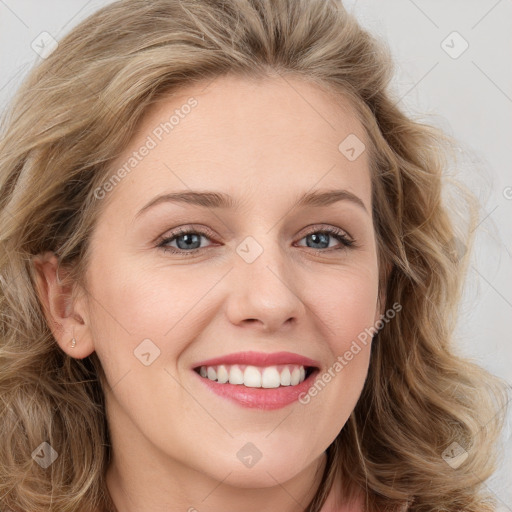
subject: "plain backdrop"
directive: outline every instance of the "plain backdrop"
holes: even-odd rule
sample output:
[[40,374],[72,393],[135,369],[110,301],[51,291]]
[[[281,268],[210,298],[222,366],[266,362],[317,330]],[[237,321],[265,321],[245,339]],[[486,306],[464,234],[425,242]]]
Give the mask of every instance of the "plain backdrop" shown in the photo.
[[[362,24],[389,46],[395,62],[396,70],[393,86],[400,99],[400,104],[407,113],[442,128],[457,139],[468,151],[467,168],[462,169],[461,178],[479,197],[483,205],[483,212],[476,233],[476,244],[471,263],[457,331],[460,351],[512,385],[512,347],[509,323],[512,313],[512,155],[510,150],[512,125],[512,0],[346,0],[345,6],[356,15]],[[88,15],[111,2],[102,0],[0,0],[0,109],[8,102],[30,68],[41,59],[30,46],[41,32],[49,32],[57,41]],[[512,410],[504,434],[503,460],[499,472],[486,484],[498,497],[500,505],[499,512],[512,511]]]

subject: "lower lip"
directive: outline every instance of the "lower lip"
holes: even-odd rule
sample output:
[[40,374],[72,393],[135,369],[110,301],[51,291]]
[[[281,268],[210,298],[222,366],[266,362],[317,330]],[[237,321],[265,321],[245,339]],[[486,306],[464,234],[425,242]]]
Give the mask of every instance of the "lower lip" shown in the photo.
[[307,393],[308,389],[312,386],[314,379],[320,370],[316,369],[301,383],[294,386],[283,386],[276,388],[253,388],[242,385],[235,385],[227,383],[223,384],[200,376],[197,372],[193,372],[209,389],[218,395],[234,402],[244,407],[261,409],[266,410],[273,410],[282,408],[292,403],[297,401],[302,393]]

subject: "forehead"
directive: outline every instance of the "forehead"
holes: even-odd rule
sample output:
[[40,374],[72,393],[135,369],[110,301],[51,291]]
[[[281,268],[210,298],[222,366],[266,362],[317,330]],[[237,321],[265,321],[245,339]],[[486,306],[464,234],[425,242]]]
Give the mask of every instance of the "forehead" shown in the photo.
[[[110,168],[111,174],[124,167],[124,177],[112,193],[120,199],[131,197],[135,209],[149,198],[164,191],[192,189],[220,189],[236,197],[242,187],[246,194],[264,191],[285,196],[289,188],[293,195],[313,189],[343,186],[359,194],[368,196],[369,182],[367,152],[361,150],[366,143],[366,134],[352,106],[345,97],[327,92],[315,84],[300,79],[280,76],[262,79],[248,79],[235,76],[226,76],[187,87],[166,95],[149,107],[127,147]],[[344,153],[347,139],[362,154],[355,159],[348,158]]]

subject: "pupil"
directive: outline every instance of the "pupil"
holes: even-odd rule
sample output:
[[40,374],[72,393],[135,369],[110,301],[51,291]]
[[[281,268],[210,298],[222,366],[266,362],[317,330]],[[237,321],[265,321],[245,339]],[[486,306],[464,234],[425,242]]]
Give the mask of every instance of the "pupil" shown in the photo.
[[[321,234],[314,234],[308,235],[313,239],[313,243],[327,243],[327,247],[328,245],[327,237],[330,236],[324,233],[319,233]],[[319,237],[322,240],[318,241]]]
[[[184,234],[177,238],[177,244],[179,248],[191,248],[189,245],[195,243],[192,239],[193,237],[198,238],[197,235],[193,234]],[[184,240],[184,247],[180,247],[180,239]],[[195,242],[196,244],[198,240],[196,240]]]

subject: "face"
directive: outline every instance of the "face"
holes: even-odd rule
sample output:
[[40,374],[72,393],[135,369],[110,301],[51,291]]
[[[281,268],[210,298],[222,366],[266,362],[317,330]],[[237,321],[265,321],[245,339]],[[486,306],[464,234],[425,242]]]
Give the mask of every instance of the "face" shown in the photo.
[[[347,103],[336,107],[332,98],[316,86],[294,79],[275,78],[257,82],[225,76],[167,97],[151,107],[126,150],[111,167],[113,175],[128,162],[120,182],[97,194],[106,205],[91,240],[91,259],[86,279],[89,296],[82,330],[77,335],[83,348],[89,346],[100,358],[110,387],[106,391],[109,422],[113,435],[141,446],[157,460],[173,461],[222,481],[229,472],[232,485],[268,485],[269,473],[278,481],[286,481],[318,460],[346,423],[360,395],[368,371],[370,344],[360,346],[359,352],[338,371],[332,367],[350,349],[359,334],[378,320],[378,266],[372,216],[368,152],[359,153],[366,134]],[[340,191],[336,201],[299,201],[305,194]],[[154,200],[164,194],[215,192],[196,204],[197,196],[182,196],[182,200]],[[330,369],[331,378],[307,401],[305,392]],[[256,388],[260,377],[269,388]]]

